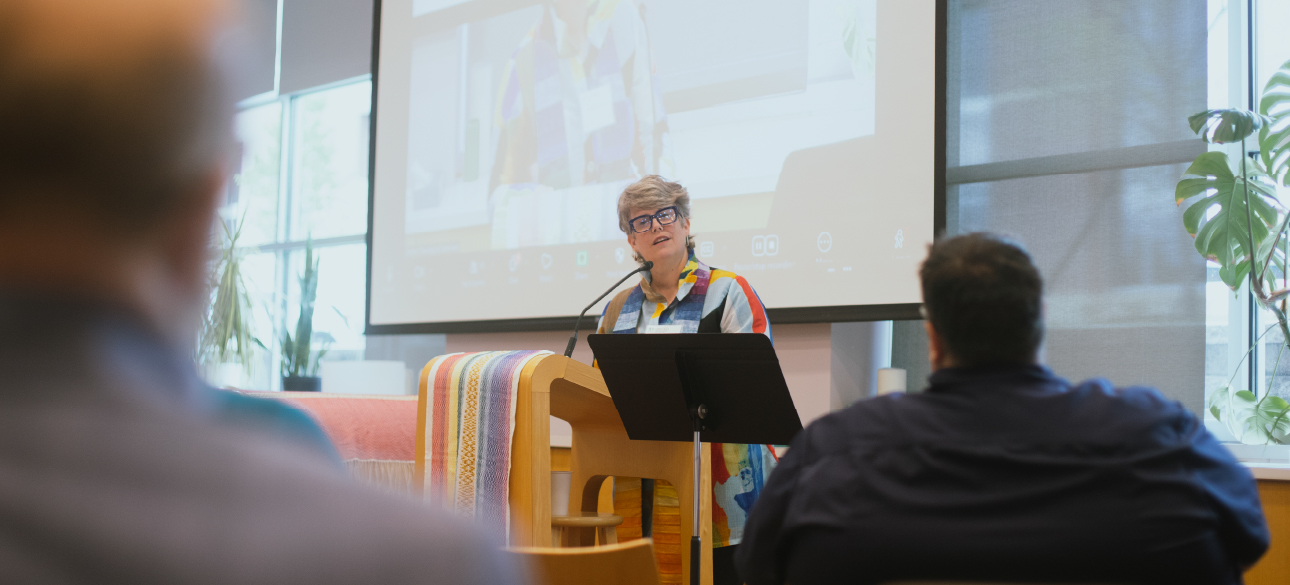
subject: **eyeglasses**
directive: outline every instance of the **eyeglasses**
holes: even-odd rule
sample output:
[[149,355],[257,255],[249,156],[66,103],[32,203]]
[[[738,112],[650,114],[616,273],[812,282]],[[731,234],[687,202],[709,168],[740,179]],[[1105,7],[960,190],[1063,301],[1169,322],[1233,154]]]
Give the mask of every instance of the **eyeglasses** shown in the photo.
[[643,233],[648,232],[652,229],[654,220],[661,226],[670,225],[676,221],[679,217],[679,213],[676,206],[670,206],[660,210],[653,214],[642,215],[629,220],[629,225],[635,233]]

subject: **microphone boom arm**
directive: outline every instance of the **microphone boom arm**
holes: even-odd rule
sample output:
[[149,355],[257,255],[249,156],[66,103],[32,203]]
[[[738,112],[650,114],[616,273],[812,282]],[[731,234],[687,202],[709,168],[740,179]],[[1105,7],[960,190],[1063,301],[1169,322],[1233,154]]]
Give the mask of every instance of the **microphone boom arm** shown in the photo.
[[642,266],[626,275],[602,294],[586,307],[581,312],[575,322],[575,327],[567,345],[564,355],[566,357],[571,357],[577,342],[580,323],[585,313],[607,296],[630,277],[638,273],[651,270],[653,265],[653,261],[646,261]]

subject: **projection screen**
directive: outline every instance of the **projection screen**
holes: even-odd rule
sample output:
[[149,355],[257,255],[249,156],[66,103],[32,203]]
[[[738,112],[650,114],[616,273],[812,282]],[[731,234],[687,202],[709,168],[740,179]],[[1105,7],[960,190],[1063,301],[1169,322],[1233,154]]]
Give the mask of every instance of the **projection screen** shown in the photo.
[[636,265],[618,221],[615,203],[624,186],[655,173],[684,184],[692,199],[692,228],[699,260],[746,276],[776,322],[917,318],[917,267],[943,216],[943,10],[936,0],[494,0],[385,0],[378,4],[369,247],[368,333],[542,329],[569,326],[573,315]]

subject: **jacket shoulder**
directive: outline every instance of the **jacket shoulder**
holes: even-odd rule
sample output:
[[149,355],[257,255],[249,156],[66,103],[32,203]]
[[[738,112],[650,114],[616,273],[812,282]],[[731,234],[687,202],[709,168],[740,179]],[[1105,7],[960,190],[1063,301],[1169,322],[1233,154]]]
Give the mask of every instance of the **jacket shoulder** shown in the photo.
[[[899,440],[900,430],[893,422],[899,412],[910,407],[917,397],[901,395],[887,395],[861,400],[848,407],[825,415],[806,426],[801,433],[801,446],[807,446],[817,456],[846,451],[859,443]],[[795,445],[800,441],[794,440]]]

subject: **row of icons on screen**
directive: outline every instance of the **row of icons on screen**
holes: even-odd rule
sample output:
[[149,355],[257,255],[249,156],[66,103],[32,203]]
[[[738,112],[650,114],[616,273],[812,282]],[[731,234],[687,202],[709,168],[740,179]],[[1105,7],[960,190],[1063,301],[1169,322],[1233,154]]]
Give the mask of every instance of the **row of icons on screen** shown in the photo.
[[[752,256],[776,256],[779,252],[780,248],[778,235],[760,235],[752,237]],[[816,241],[817,249],[822,253],[828,253],[833,247],[833,238],[830,232],[825,231],[818,234]],[[897,229],[894,238],[894,248],[898,249],[903,248],[904,238],[903,229]]]
[[[778,234],[752,236],[752,255],[757,257],[778,255],[780,248]],[[823,253],[829,252],[834,244],[830,232],[820,232],[816,240],[817,249]],[[697,254],[701,257],[707,258],[715,255],[715,244],[711,241],[703,241],[697,247]],[[507,266],[510,272],[517,271],[523,261],[523,254],[516,252],[508,259]],[[632,255],[627,249],[620,247],[614,250],[615,263],[622,264]],[[588,250],[576,251],[575,262],[577,266],[588,266],[590,258]],[[538,259],[542,269],[549,269],[555,261],[551,253],[541,253]],[[897,230],[894,239],[894,248],[903,248],[903,230]],[[479,262],[471,260],[469,270],[472,275],[480,271]]]
[[[778,235],[760,235],[752,237],[752,256],[776,256],[779,252],[780,248]],[[825,231],[818,234],[816,241],[817,250],[822,253],[828,253],[833,247],[833,238],[830,232]],[[894,238],[894,248],[898,249],[903,247],[904,238],[902,229],[897,229]]]
[[[752,237],[752,255],[757,256],[776,256],[779,252],[779,236],[773,235],[760,235]],[[715,253],[715,243],[711,241],[702,241],[696,247],[697,255],[704,258],[712,257]],[[828,252],[832,246],[831,235],[827,232],[822,232],[817,240],[817,245],[821,252]],[[507,263],[508,270],[512,272],[517,271],[523,261],[523,254],[517,252],[511,255]],[[633,254],[625,248],[620,247],[614,249],[614,259],[617,264],[622,264]],[[580,267],[589,265],[590,256],[588,250],[578,250],[575,257],[575,264]],[[554,262],[553,256],[548,253],[542,253],[539,257],[539,263],[543,269],[549,269]],[[475,261],[471,261],[470,268],[470,273],[474,274],[479,272],[479,264]]]

